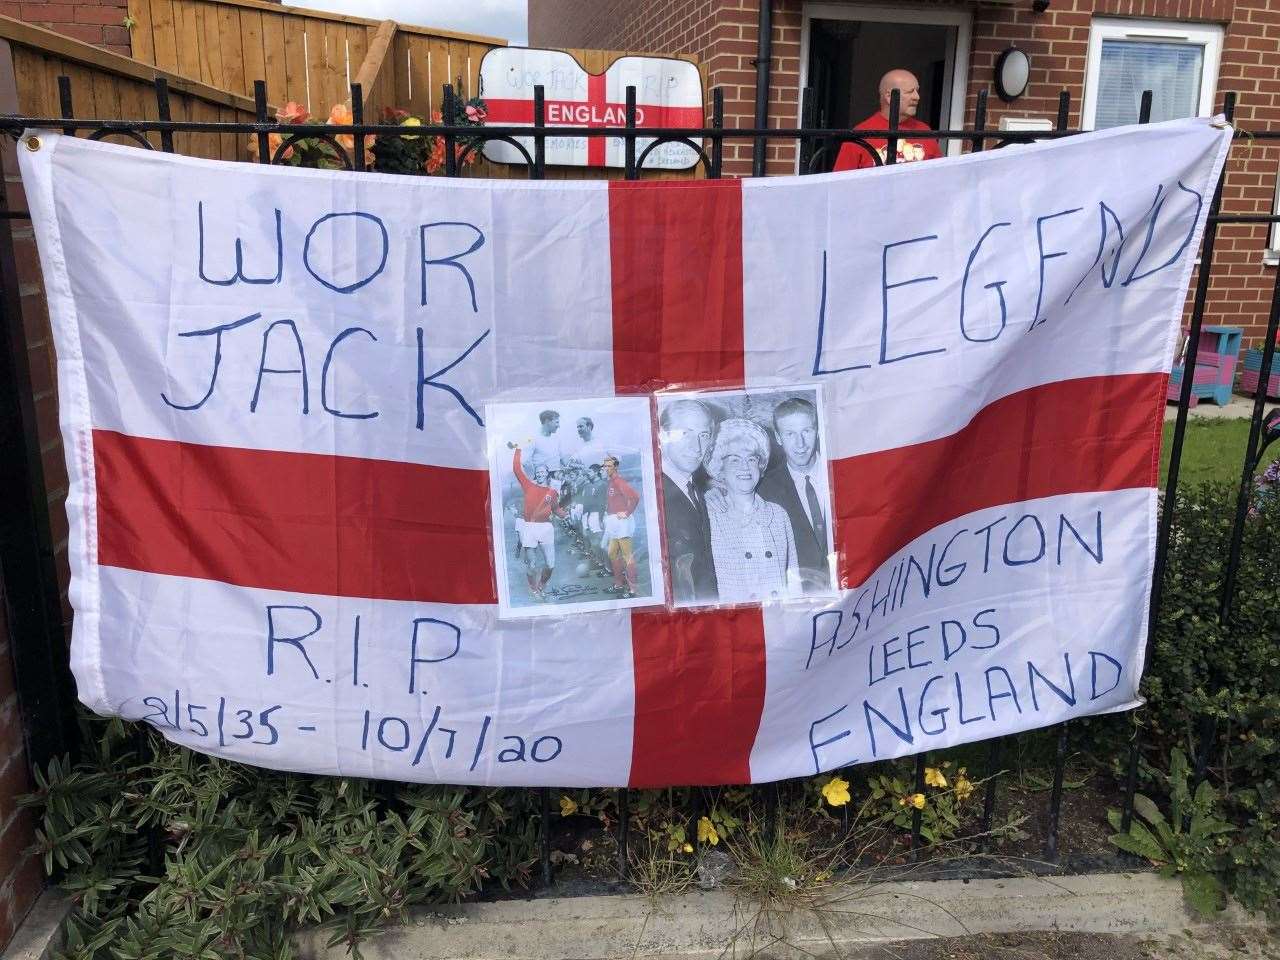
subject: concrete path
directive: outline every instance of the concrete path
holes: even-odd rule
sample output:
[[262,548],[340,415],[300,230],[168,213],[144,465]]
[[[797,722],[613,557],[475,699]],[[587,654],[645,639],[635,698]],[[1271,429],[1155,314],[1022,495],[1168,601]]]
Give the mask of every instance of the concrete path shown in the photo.
[[[513,901],[434,909],[361,945],[367,960],[630,960],[707,960],[736,957],[833,957],[870,956],[869,946],[978,934],[1046,931],[1116,935],[1118,940],[1183,932],[1195,925],[1184,907],[1179,884],[1148,874],[1111,874],[1069,877],[896,883],[829,893],[821,909],[766,912],[728,891],[696,892],[654,902],[640,896],[591,897]],[[324,947],[325,937],[310,933],[298,937],[299,960],[340,960],[342,949]]]
[[[1214,419],[1251,418],[1255,398],[1234,394],[1226,406],[1219,406],[1211,402],[1202,401],[1188,412],[1191,419]],[[1172,421],[1176,418],[1177,405],[1169,402],[1165,408],[1164,417],[1165,421]],[[1267,409],[1275,405],[1273,401],[1268,401]]]

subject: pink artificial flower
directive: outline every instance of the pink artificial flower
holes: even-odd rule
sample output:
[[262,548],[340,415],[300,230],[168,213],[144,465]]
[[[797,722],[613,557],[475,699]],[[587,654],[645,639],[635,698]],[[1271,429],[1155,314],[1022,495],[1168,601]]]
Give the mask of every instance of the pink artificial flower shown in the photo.
[[297,102],[290,101],[277,111],[277,118],[280,122],[292,124],[303,123],[309,118],[309,113],[303,105]]
[[478,107],[474,105],[467,105],[465,111],[467,120],[473,123],[481,123],[486,118],[487,114],[483,107]]

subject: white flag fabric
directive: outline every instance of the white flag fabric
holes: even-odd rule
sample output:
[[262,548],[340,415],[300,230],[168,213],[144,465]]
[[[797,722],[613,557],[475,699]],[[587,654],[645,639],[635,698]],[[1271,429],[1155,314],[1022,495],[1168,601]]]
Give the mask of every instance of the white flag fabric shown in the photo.
[[[1189,278],[1231,130],[1219,122],[1183,120],[858,173],[742,181],[608,182],[446,180],[245,165],[180,157],[38,131],[38,149],[20,150],[56,337],[61,425],[68,457],[73,663],[80,698],[98,713],[144,720],[193,749],[266,767],[424,782],[604,786],[762,782],[954,745],[1138,705],[1152,571],[1162,407]],[[486,403],[808,383],[824,398],[836,593],[826,598],[700,609],[647,608],[498,621],[483,414]]]

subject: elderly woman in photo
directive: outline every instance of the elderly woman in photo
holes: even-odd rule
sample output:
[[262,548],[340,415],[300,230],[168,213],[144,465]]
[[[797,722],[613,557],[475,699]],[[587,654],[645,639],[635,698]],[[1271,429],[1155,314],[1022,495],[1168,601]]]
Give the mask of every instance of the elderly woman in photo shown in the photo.
[[800,595],[801,591],[795,544],[790,521],[783,508],[760,497],[755,491],[770,457],[770,441],[764,429],[749,419],[733,418],[722,422],[706,469],[717,486],[706,498],[714,567],[722,603],[752,603]]

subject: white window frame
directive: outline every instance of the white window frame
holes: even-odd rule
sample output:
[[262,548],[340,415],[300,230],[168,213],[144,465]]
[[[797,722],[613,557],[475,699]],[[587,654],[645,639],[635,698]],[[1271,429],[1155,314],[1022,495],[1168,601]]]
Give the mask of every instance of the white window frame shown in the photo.
[[1083,129],[1095,129],[1102,45],[1107,40],[1127,40],[1196,45],[1204,47],[1201,83],[1197,116],[1206,117],[1211,115],[1217,85],[1224,31],[1222,25],[1162,20],[1095,17],[1091,22],[1086,68],[1082,114]]
[[[954,27],[956,31],[955,49],[947,51],[944,70],[950,78],[951,92],[947,121],[952,129],[959,129],[963,124],[967,91],[972,24],[972,11],[959,9],[858,5],[839,3],[813,3],[805,2],[802,13],[799,95],[796,106],[796,127],[803,126],[803,94],[807,81],[811,23],[813,19],[892,22]],[[949,156],[960,155],[963,145],[959,140],[943,144],[944,153]],[[795,169],[799,173],[799,150]]]

